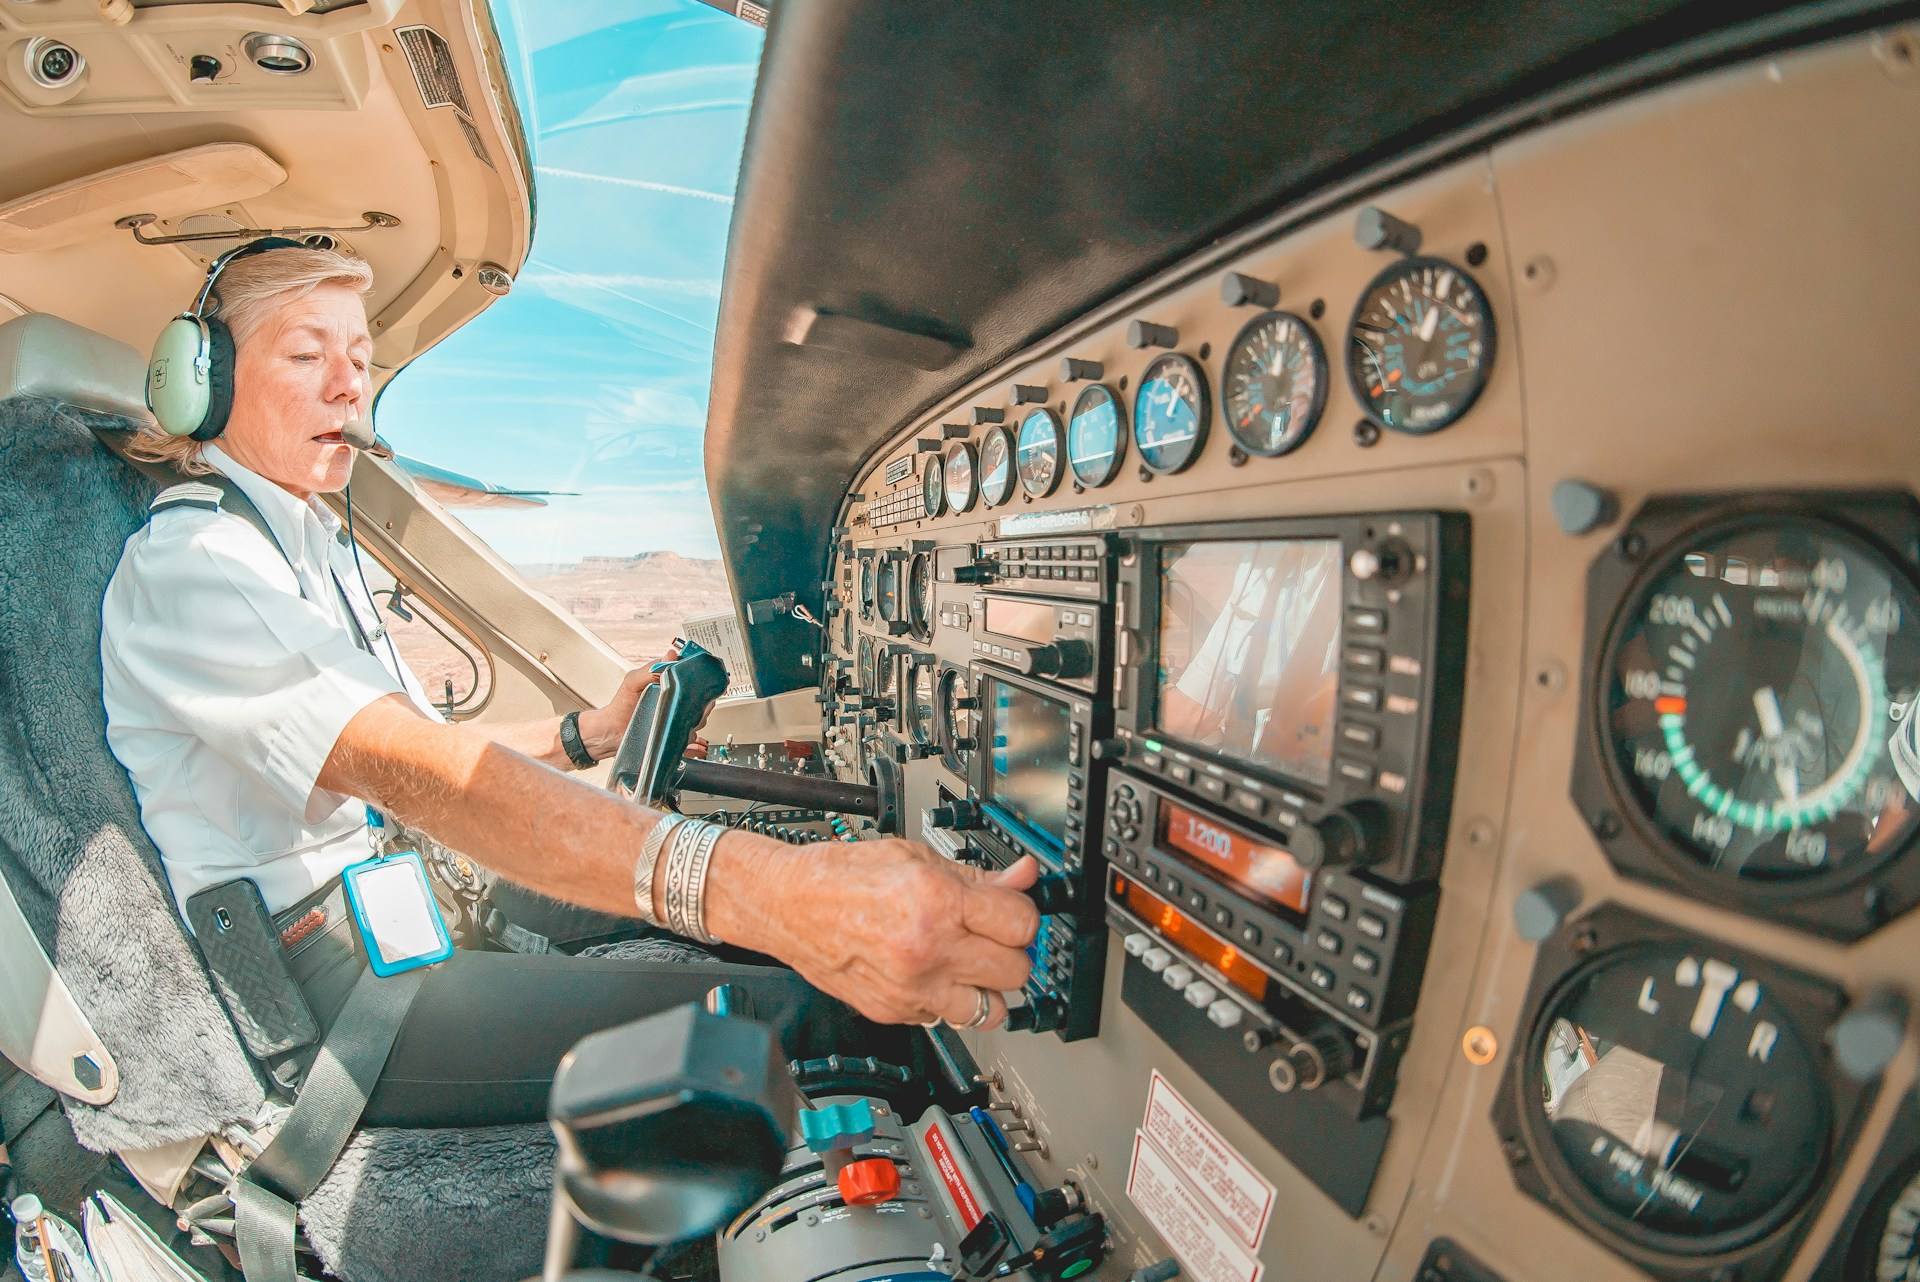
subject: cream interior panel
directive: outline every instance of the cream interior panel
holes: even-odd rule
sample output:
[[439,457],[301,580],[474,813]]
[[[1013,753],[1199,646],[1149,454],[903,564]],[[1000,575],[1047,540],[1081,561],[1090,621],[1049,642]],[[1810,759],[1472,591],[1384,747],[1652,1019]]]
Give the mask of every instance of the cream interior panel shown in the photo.
[[[1099,1037],[1073,1044],[1028,1034],[970,1034],[981,1063],[1001,1076],[1048,1149],[1026,1155],[1044,1177],[1078,1181],[1115,1226],[1116,1250],[1099,1275],[1113,1281],[1166,1252],[1125,1197],[1127,1162],[1151,1071],[1162,1071],[1281,1191],[1261,1256],[1267,1280],[1413,1279],[1432,1239],[1449,1236],[1509,1278],[1637,1279],[1647,1274],[1517,1188],[1490,1113],[1518,1040],[1535,951],[1512,927],[1515,897],[1549,876],[1572,876],[1589,907],[1608,900],[1836,982],[1855,998],[1879,982],[1911,987],[1920,912],[1849,945],[1618,876],[1569,796],[1581,702],[1586,570],[1644,498],[1657,493],[1853,487],[1915,490],[1920,463],[1911,447],[1920,379],[1907,312],[1919,286],[1920,74],[1871,34],[1703,75],[1566,118],[1364,198],[1422,228],[1423,251],[1460,263],[1480,244],[1487,258],[1471,269],[1492,301],[1498,347],[1489,387],[1463,420],[1439,434],[1358,442],[1343,349],[1354,299],[1388,259],[1353,242],[1354,204],[1301,223],[1255,230],[1046,341],[890,438],[854,484],[834,580],[851,607],[847,553],[995,538],[1001,516],[1094,508],[1096,528],[1426,507],[1472,515],[1472,594],[1465,705],[1438,924],[1391,1113],[1395,1127],[1363,1216],[1349,1220],[1120,1000],[1118,939],[1111,939]],[[920,474],[888,486],[883,472],[980,406],[1019,422],[1015,386],[1039,386],[1064,419],[1078,386],[1060,381],[1062,356],[1099,361],[1126,401],[1152,356],[1124,345],[1130,318],[1171,326],[1217,390],[1224,350],[1253,310],[1223,307],[1217,290],[1228,268],[1280,286],[1280,307],[1308,316],[1329,353],[1330,398],[1315,435],[1281,459],[1232,459],[1218,419],[1198,464],[1180,475],[1141,477],[1135,456],[1108,487],[1080,493],[1069,476],[1054,496],[874,528],[885,500],[918,487]],[[1810,1277],[1862,1182],[1920,1053],[1911,1031],[1785,1275]],[[1614,492],[1623,514],[1605,529],[1571,537],[1555,522],[1549,495],[1567,477]],[[918,834],[924,809],[968,791],[937,757],[904,766],[907,833]],[[969,634],[941,626],[924,649],[963,667],[974,658]],[[1461,1039],[1482,1025],[1500,1048],[1490,1065],[1469,1063]],[[936,606],[965,605],[979,588],[939,582]],[[899,641],[856,617],[852,635]]]

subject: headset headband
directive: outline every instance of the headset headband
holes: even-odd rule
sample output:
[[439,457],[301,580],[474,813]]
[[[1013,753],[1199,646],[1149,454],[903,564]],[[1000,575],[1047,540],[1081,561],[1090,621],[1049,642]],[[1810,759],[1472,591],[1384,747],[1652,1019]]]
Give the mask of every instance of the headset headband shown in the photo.
[[231,263],[245,257],[284,248],[308,248],[301,242],[280,236],[266,236],[248,242],[222,254],[209,265],[206,278],[192,308],[185,315],[204,319],[208,314],[205,309],[219,277]]

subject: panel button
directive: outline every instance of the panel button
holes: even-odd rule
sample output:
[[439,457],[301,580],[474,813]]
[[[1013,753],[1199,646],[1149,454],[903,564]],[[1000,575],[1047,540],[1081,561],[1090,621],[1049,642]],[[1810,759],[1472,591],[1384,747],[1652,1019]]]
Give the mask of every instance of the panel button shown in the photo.
[[1265,798],[1256,793],[1241,789],[1232,790],[1228,802],[1234,808],[1253,817],[1264,817],[1268,804]]
[[1309,978],[1314,986],[1326,991],[1331,991],[1335,985],[1336,977],[1333,971],[1324,965],[1315,964],[1309,970]]
[[1144,865],[1141,870],[1141,879],[1150,884],[1158,884],[1161,877],[1161,871],[1158,866],[1149,863]]
[[1271,947],[1269,955],[1275,964],[1283,966],[1289,964],[1293,958],[1293,951],[1288,943],[1281,941],[1275,941]]
[[1140,960],[1145,968],[1151,972],[1157,973],[1163,971],[1172,961],[1172,954],[1169,950],[1159,947],[1153,947],[1144,953]]
[[1194,973],[1190,967],[1182,963],[1168,966],[1161,974],[1161,979],[1167,986],[1176,990],[1182,990],[1195,979]]
[[1184,988],[1182,992],[1183,999],[1191,1006],[1203,1010],[1218,998],[1218,991],[1209,984],[1197,980]]
[[1167,768],[1167,775],[1183,785],[1191,785],[1194,778],[1194,772],[1191,767],[1179,762],[1170,762]]
[[1118,842],[1111,838],[1106,838],[1102,844],[1102,850],[1105,855],[1110,858],[1116,857],[1120,852],[1120,846]]
[[1241,925],[1237,936],[1243,944],[1252,947],[1257,947],[1262,941],[1262,932],[1256,924],[1249,922]]
[[1134,869],[1138,867],[1140,862],[1139,857],[1136,853],[1130,850],[1122,851],[1120,858],[1122,865],[1130,869]]
[[1377,648],[1362,646],[1350,646],[1345,649],[1344,656],[1346,667],[1357,671],[1376,673],[1382,670],[1384,659],[1383,652]]
[[1370,749],[1378,747],[1380,736],[1378,727],[1369,724],[1347,721],[1341,725],[1340,734],[1343,741],[1349,745]]
[[1159,773],[1165,764],[1164,759],[1159,753],[1147,752],[1142,755],[1139,760],[1139,766],[1150,772]]
[[1182,894],[1183,884],[1179,879],[1170,873],[1164,873],[1162,880],[1163,888],[1170,897],[1178,898]]
[[1373,1006],[1373,996],[1365,990],[1357,987],[1351,987],[1345,995],[1345,1004],[1351,1009],[1360,1013],[1370,1012]]
[[1356,971],[1369,975],[1376,975],[1379,971],[1379,959],[1377,955],[1365,948],[1357,948],[1352,952],[1351,963]]
[[1361,633],[1380,634],[1386,630],[1387,623],[1384,611],[1368,607],[1350,607],[1347,612],[1347,625],[1351,631]]
[[1336,761],[1336,767],[1342,778],[1364,786],[1372,785],[1374,774],[1373,768],[1365,763],[1343,758]]
[[1347,901],[1337,896],[1328,894],[1322,897],[1320,901],[1320,907],[1325,915],[1337,921],[1347,921],[1350,915],[1350,907]]
[[1198,781],[1198,789],[1202,794],[1219,801],[1224,801],[1227,793],[1227,786],[1224,780],[1209,775],[1200,777]]
[[1332,931],[1323,929],[1316,933],[1315,940],[1317,947],[1328,953],[1338,955],[1342,950],[1344,941],[1341,936]]
[[1387,926],[1384,920],[1373,914],[1362,912],[1356,922],[1357,929],[1363,934],[1377,940],[1383,939],[1387,932]]
[[1123,941],[1123,947],[1128,955],[1138,957],[1144,955],[1152,946],[1152,937],[1143,932],[1134,932],[1127,935]]
[[1342,688],[1342,700],[1348,706],[1370,711],[1379,709],[1381,693],[1378,688],[1361,685],[1352,685]]
[[1185,901],[1188,908],[1196,914],[1204,913],[1207,906],[1206,896],[1197,889],[1188,893]]
[[1216,928],[1223,930],[1230,930],[1233,924],[1233,914],[1231,909],[1225,906],[1217,906],[1212,912],[1209,919]]
[[1241,1023],[1244,1017],[1242,1009],[1232,1001],[1223,998],[1213,1002],[1207,1009],[1206,1014],[1210,1022],[1223,1029],[1232,1029]]

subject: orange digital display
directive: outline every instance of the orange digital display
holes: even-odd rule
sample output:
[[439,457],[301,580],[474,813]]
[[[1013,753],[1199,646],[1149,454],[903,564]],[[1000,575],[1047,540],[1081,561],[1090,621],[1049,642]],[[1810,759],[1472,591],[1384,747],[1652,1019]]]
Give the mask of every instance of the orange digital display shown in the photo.
[[1137,916],[1158,928],[1162,935],[1185,951],[1218,971],[1256,1001],[1264,1000],[1269,980],[1266,973],[1246,960],[1239,950],[1218,940],[1173,907],[1147,892],[1124,876],[1116,874],[1113,879],[1114,891]]
[[1225,875],[1235,886],[1255,899],[1303,915],[1308,907],[1311,877],[1285,849],[1260,844],[1188,808],[1161,797],[1158,815],[1158,844],[1193,859],[1213,871]]

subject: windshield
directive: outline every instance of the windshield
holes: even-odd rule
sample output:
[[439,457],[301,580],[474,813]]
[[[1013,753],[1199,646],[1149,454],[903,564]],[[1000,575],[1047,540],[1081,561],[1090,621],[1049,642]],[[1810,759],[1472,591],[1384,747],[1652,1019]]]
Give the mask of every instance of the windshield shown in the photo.
[[726,241],[763,30],[694,0],[582,0],[562,5],[505,0],[493,9],[533,156],[538,220],[531,254],[509,294],[403,370],[379,399],[377,427],[418,477],[432,481],[436,468],[513,491],[541,491],[542,506],[453,506],[454,514],[539,587],[633,661],[656,656],[688,617],[730,609],[704,478],[702,444]]

